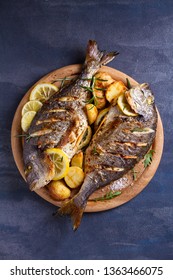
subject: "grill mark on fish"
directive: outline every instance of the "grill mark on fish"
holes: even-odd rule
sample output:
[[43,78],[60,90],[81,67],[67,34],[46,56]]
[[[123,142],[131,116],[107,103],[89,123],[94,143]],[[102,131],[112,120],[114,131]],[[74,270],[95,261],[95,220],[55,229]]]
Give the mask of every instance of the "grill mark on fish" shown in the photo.
[[39,125],[45,123],[49,123],[61,121],[63,120],[60,118],[53,118],[53,117],[49,119],[39,120],[36,122],[36,125]]
[[120,172],[124,171],[124,168],[114,167],[105,167],[107,168],[103,168],[108,171]]
[[72,102],[77,100],[77,97],[73,96],[67,96],[66,97],[62,97],[55,99],[55,101],[58,100],[56,101],[65,102]]
[[40,130],[34,132],[30,134],[30,137],[33,137],[31,138],[41,136],[48,134],[50,134],[52,131],[52,129],[45,129],[47,128]]
[[64,112],[67,113],[68,113],[67,109],[55,108],[53,109],[49,109],[51,110],[46,111],[46,113],[63,113],[61,112],[65,113]]

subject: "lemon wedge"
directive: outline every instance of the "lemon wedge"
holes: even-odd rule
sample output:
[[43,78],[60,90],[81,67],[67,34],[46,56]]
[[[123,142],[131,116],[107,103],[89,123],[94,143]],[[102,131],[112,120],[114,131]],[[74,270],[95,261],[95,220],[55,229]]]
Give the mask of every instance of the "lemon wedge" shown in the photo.
[[121,94],[118,98],[117,103],[120,109],[125,115],[130,116],[137,116],[138,114],[133,111],[130,106],[127,102],[127,101],[124,94]]
[[43,102],[49,99],[54,93],[58,91],[58,87],[52,84],[48,83],[40,83],[42,84],[37,84],[32,90],[30,94],[30,98],[28,99],[33,100],[38,100]]
[[65,177],[67,174],[69,170],[69,161],[68,157],[61,149],[57,148],[50,148],[46,150],[46,152],[50,157],[50,158],[55,165],[55,175],[53,179],[54,180],[59,180]]
[[29,101],[23,106],[22,111],[22,116],[27,112],[31,111],[35,111],[36,112],[42,107],[42,103],[40,101],[36,100],[31,100],[33,101]]
[[22,116],[21,123],[22,130],[25,132],[27,132],[27,131],[29,128],[33,119],[34,119],[36,112],[34,111],[30,111],[28,112],[27,112]]

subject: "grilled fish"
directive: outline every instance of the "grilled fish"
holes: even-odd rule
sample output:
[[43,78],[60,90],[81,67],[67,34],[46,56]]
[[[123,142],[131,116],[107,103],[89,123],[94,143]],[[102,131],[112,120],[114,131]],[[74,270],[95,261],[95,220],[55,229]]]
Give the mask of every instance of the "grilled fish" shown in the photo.
[[85,87],[89,86],[92,77],[98,70],[101,66],[107,64],[119,53],[115,52],[106,53],[99,50],[96,41],[89,40],[87,48],[86,59],[83,65],[83,68],[81,73],[75,81],[63,88],[61,91],[56,93],[47,101],[43,105],[36,115],[28,131],[30,141],[24,140],[23,155],[26,179],[31,190],[35,190],[45,186],[53,179],[55,172],[55,167],[48,154],[45,152],[47,148],[52,148],[57,147],[63,150],[67,155],[70,160],[76,152],[77,148],[77,141],[85,130],[88,125],[87,117],[84,111],[84,107],[89,97]]
[[63,204],[58,212],[61,214],[70,214],[73,221],[73,228],[77,229],[80,224],[83,212],[86,206],[87,201],[90,195],[96,190],[101,187],[103,187],[120,178],[135,166],[144,156],[150,148],[155,137],[157,122],[157,114],[154,102],[154,97],[150,89],[148,84],[142,84],[128,90],[125,94],[126,99],[131,107],[138,115],[134,117],[127,116],[122,113],[115,104],[113,104],[93,137],[89,146],[86,151],[85,162],[85,179],[79,192],[68,202]]

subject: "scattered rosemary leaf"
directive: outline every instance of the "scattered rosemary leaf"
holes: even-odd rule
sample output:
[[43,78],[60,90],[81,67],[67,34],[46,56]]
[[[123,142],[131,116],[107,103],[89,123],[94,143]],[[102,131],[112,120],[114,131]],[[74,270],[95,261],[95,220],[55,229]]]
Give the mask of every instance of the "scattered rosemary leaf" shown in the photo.
[[105,195],[103,197],[99,197],[89,201],[96,201],[94,202],[101,201],[109,200],[115,197],[120,195],[121,193],[121,191],[118,191],[116,192],[111,191],[109,192]]
[[14,136],[20,138],[21,137],[25,137],[26,142],[30,142],[28,141],[33,137],[29,134],[21,134]]
[[92,151],[92,154],[95,155],[99,155],[99,153],[96,148],[95,145]]
[[106,91],[106,89],[104,88],[97,88],[95,87],[94,89],[102,91]]
[[90,87],[80,85],[81,88],[85,88],[83,89],[90,91],[88,92],[93,92],[93,89]]
[[94,105],[87,109],[88,111],[92,109],[94,109],[92,108],[96,105],[92,104]]
[[90,104],[95,100],[95,97],[93,95],[92,98],[87,101],[85,101],[85,103]]
[[155,152],[155,150],[151,150],[144,156],[144,161],[143,162],[145,169],[147,167],[152,163],[153,155]]
[[99,81],[104,81],[102,82],[106,81],[105,82],[109,80],[107,80],[98,78],[94,78]]
[[137,175],[138,171],[137,171],[133,168],[132,170],[133,180],[136,181],[137,177]]

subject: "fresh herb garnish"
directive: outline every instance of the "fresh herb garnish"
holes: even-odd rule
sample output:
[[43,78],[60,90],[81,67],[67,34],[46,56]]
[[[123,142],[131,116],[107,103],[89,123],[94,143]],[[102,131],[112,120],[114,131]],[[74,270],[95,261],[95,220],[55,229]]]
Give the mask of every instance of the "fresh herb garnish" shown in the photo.
[[96,148],[95,145],[92,151],[92,154],[95,155],[99,155],[99,153]]
[[92,109],[94,109],[92,108],[96,105],[92,104],[93,105],[89,108],[87,108],[88,111]]
[[25,137],[25,141],[28,142],[29,142],[29,140],[33,137],[29,134],[21,134],[14,136],[20,138],[21,137]]
[[95,87],[96,90],[105,91],[107,90],[104,88],[97,88]]
[[88,130],[87,128],[84,134],[80,143],[80,145],[82,141],[83,143],[86,139],[88,134]]
[[126,78],[127,86],[129,90],[130,88],[131,90],[132,86],[128,78]]
[[109,200],[115,197],[120,195],[121,193],[121,191],[118,191],[116,192],[111,191],[109,192],[105,195],[103,197],[99,197],[91,200],[89,201],[96,201],[94,202],[100,201]]
[[102,81],[106,81],[108,80],[104,80],[97,78],[95,78],[94,76],[90,79],[83,79],[86,80],[91,80],[90,86],[82,86],[82,85],[79,87],[83,88],[88,91],[92,93],[93,95],[90,100],[86,101],[86,103],[94,103],[97,107],[98,102],[97,98],[103,99],[105,97],[100,97],[96,96],[93,94],[94,90],[106,91],[107,90],[103,88],[99,88],[95,87],[95,84],[96,80]]
[[85,103],[90,104],[92,104],[95,98],[93,95],[92,98],[86,101],[85,102]]
[[136,181],[137,177],[137,173],[140,173],[133,168],[132,170],[133,180]]
[[156,151],[151,149],[144,157],[144,159],[143,163],[145,168],[147,167],[152,163],[153,155],[155,152]]

